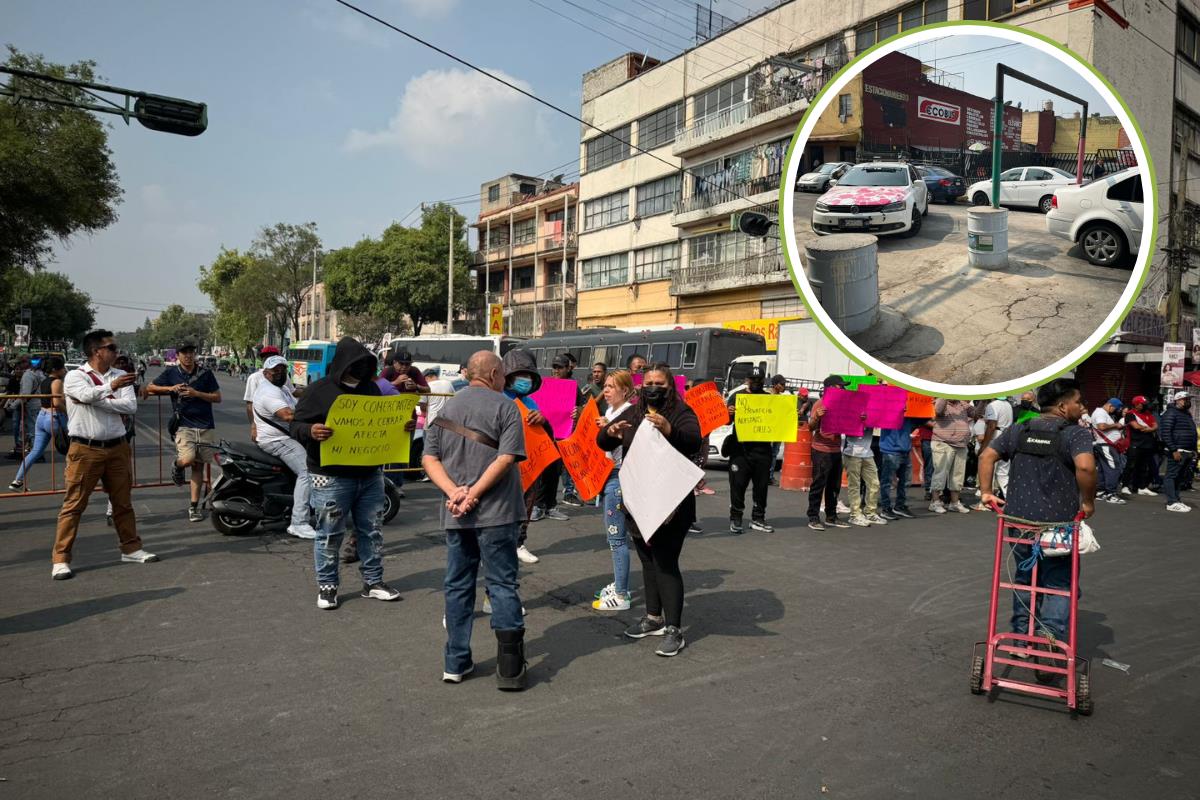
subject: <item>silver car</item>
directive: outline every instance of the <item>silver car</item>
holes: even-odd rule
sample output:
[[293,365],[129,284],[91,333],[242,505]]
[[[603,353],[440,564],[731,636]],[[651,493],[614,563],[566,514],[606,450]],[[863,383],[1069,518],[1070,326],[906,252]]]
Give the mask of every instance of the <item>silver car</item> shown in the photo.
[[828,188],[831,180],[840,179],[853,164],[848,162],[828,162],[823,164],[815,171],[806,173],[798,177],[795,190],[800,191],[824,193]]

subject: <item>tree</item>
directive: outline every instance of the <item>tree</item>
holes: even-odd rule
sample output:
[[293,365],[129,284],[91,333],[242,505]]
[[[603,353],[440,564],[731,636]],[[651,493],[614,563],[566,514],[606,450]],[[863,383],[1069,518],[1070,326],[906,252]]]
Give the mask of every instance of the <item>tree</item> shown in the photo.
[[160,350],[178,347],[182,342],[189,341],[195,343],[201,350],[212,343],[210,315],[188,312],[180,305],[174,304],[167,307],[154,322],[150,340],[153,347]]
[[321,245],[315,222],[298,225],[281,223],[262,229],[250,248],[250,255],[262,264],[262,281],[255,285],[259,292],[274,298],[274,307],[271,311],[282,331],[289,327],[295,332],[299,331],[299,316],[305,294],[310,289],[314,274],[314,258]]
[[265,315],[276,312],[275,293],[262,290],[268,267],[250,255],[224,248],[210,267],[201,267],[201,278],[197,285],[212,299],[215,310],[212,327],[212,334],[215,340],[228,345],[240,354],[246,353],[261,338]]
[[56,273],[17,268],[11,272],[8,279],[10,300],[0,307],[0,315],[8,329],[20,321],[20,308],[28,308],[31,312],[30,326],[32,338],[77,341],[94,325],[95,316],[89,295],[78,290],[66,276]]
[[[86,111],[37,103],[37,96],[79,96],[77,89],[11,76],[9,84],[23,95],[19,103],[15,97],[0,97],[0,304],[4,303],[15,267],[34,269],[45,265],[53,240],[65,241],[78,232],[94,233],[117,220],[115,209],[122,195],[108,142],[107,127]],[[6,65],[61,77],[96,80],[94,61],[83,61],[65,66],[47,62],[39,55],[22,54],[10,46]]]
[[339,327],[343,335],[351,336],[363,342],[379,342],[385,333],[404,334],[406,326],[389,323],[369,314],[357,314],[349,312],[342,312],[339,318]]
[[415,335],[419,335],[424,323],[445,320],[447,313],[447,251],[450,221],[455,225],[454,260],[455,311],[475,306],[476,292],[471,283],[466,265],[469,250],[466,239],[465,218],[448,205],[439,204],[425,209],[418,229],[394,225],[385,230],[380,240],[364,239],[352,247],[332,252],[325,258],[325,283],[331,305],[338,310],[358,314],[369,314],[384,322],[393,330],[398,330],[407,317]]

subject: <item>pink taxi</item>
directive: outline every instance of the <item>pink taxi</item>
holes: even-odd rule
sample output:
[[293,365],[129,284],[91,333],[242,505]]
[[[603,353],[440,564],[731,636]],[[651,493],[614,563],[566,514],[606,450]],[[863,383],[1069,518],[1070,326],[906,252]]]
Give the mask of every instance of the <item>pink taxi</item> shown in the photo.
[[926,183],[911,165],[901,162],[871,162],[854,166],[817,200],[812,216],[812,228],[818,234],[861,232],[913,235],[920,230],[923,216],[928,212],[929,201]]

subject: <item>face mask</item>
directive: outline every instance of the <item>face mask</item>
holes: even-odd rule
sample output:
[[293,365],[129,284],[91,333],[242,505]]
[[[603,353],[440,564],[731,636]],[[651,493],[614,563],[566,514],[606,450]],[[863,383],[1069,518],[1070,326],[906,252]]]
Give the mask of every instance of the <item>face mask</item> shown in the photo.
[[522,396],[528,395],[533,390],[533,382],[531,378],[525,377],[518,377],[513,380],[510,389],[516,394]]
[[285,385],[287,381],[287,373],[282,373],[277,375],[272,375],[269,379],[270,383],[278,387],[281,387]]
[[641,393],[646,405],[657,408],[665,402],[667,395],[667,391],[665,387],[655,386],[644,386]]
[[1019,408],[1023,410],[1033,410],[1033,402],[1026,400],[1022,400],[1019,405]]
[[1183,410],[1187,410],[1191,408],[1192,404],[1191,400],[1184,400],[1182,406]]
[[346,374],[360,383],[370,379],[374,373],[374,365],[368,360],[364,359],[353,363],[348,369]]

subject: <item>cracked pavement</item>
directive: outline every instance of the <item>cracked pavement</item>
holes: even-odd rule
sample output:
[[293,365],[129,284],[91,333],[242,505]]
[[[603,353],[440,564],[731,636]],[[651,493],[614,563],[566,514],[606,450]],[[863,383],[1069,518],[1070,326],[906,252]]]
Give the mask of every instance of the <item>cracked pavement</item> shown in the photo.
[[[899,371],[928,380],[968,385],[1005,381],[1022,377],[1065,356],[1092,334],[1114,307],[1131,277],[1132,259],[1124,269],[1091,266],[1071,243],[1046,233],[1043,214],[1031,210],[1009,209],[1009,268],[995,272],[967,266],[967,204],[952,205],[931,205],[921,231],[911,239],[879,237],[879,287],[881,304],[903,315],[910,326],[895,342],[868,352]],[[800,245],[816,237],[809,224],[817,194],[797,193],[795,209],[796,230]]]
[[[728,476],[709,470],[716,496],[698,498],[704,534],[688,538],[681,560],[688,594],[683,620],[689,647],[673,660],[653,656],[654,642],[624,640],[620,632],[641,613],[640,567],[633,561],[634,609],[607,616],[590,609],[591,594],[611,579],[611,562],[598,510],[567,508],[571,521],[534,523],[529,543],[542,562],[520,570],[532,687],[519,696],[494,689],[494,644],[482,614],[474,625],[477,674],[458,687],[441,684],[443,547],[434,515],[439,501],[429,484],[411,484],[399,517],[384,529],[385,577],[405,598],[389,604],[359,598],[355,569],[343,567],[341,609],[317,611],[310,544],[269,531],[243,538],[223,538],[206,522],[188,524],[181,489],[140,489],[134,497],[146,546],[164,559],[158,564],[121,564],[101,506],[89,508],[78,540],[73,581],[49,580],[56,497],[0,499],[0,576],[5,588],[0,629],[0,798],[254,798],[356,796],[435,798],[556,797],[773,798],[1196,797],[1200,779],[1200,739],[1192,710],[1200,703],[1200,588],[1193,576],[1200,549],[1189,515],[1167,513],[1159,498],[1135,498],[1127,507],[1101,506],[1093,523],[1104,550],[1085,559],[1080,619],[1082,654],[1091,658],[1096,715],[1073,721],[1058,707],[1006,694],[992,703],[967,691],[971,646],[985,631],[994,522],[989,514],[933,516],[913,497],[918,518],[876,528],[816,533],[803,526],[807,494],[770,489],[767,514],[776,534],[727,534]],[[222,436],[244,439],[241,409],[228,400],[218,415]],[[1131,665],[1129,674],[1100,666],[1106,656]],[[238,383],[221,379],[226,397],[241,397]],[[0,480],[7,484],[12,462],[0,462]]]

